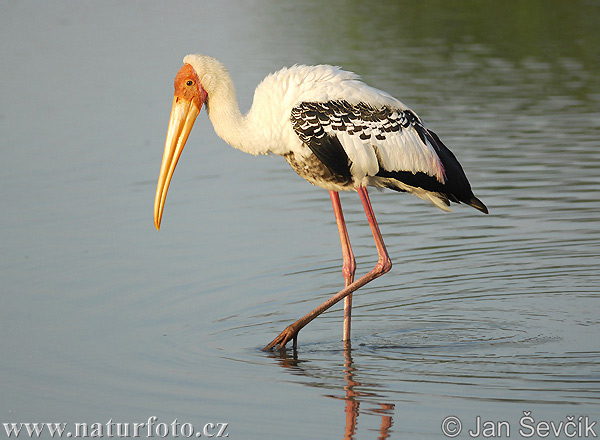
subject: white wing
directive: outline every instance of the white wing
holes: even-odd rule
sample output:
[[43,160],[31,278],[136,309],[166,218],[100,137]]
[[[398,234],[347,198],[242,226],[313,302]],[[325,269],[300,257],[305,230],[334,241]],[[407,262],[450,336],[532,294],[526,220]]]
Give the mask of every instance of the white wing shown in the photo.
[[368,176],[374,177],[381,172],[405,171],[413,173],[423,173],[434,178],[441,183],[445,183],[444,167],[419,118],[410,109],[400,109],[387,106],[376,108],[364,103],[353,105],[345,100],[324,102],[304,102],[293,109],[291,119],[295,130],[305,144],[322,160],[320,156],[334,156],[341,160],[341,152],[314,151],[320,149],[335,148],[335,142],[323,142],[324,138],[336,138],[347,156],[350,172],[355,180],[359,181]]

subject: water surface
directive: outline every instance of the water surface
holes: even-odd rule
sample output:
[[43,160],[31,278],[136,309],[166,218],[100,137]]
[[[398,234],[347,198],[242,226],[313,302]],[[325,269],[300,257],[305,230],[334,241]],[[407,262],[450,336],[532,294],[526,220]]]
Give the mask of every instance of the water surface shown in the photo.
[[[366,6],[359,2],[258,3],[105,4],[4,4],[1,9],[2,52],[3,105],[0,110],[2,137],[2,235],[1,380],[0,421],[85,423],[172,421],[191,423],[199,430],[207,423],[228,422],[229,438],[443,438],[441,422],[451,414],[463,421],[462,439],[481,420],[509,422],[515,438],[525,410],[538,421],[566,421],[567,415],[600,421],[599,391],[600,181],[600,75],[598,7],[592,2],[467,2],[451,6],[443,2]],[[204,112],[198,119],[171,185],[160,234],[152,224],[154,193],[172,97],[172,80],[185,54],[198,51],[217,56],[230,68],[243,109],[250,105],[254,87],[267,73],[287,64],[329,62],[359,72],[366,81],[395,95],[416,111],[459,157],[477,194],[491,210],[487,217],[463,205],[446,214],[412,196],[373,191],[372,202],[395,267],[355,295],[352,346],[341,344],[341,307],[336,307],[301,331],[298,351],[266,354],[259,350],[283,328],[340,289],[342,282],[339,240],[327,193],[302,181],[280,157],[255,158],[233,150],[216,137]],[[360,274],[376,263],[376,254],[358,197],[351,193],[341,195]]]

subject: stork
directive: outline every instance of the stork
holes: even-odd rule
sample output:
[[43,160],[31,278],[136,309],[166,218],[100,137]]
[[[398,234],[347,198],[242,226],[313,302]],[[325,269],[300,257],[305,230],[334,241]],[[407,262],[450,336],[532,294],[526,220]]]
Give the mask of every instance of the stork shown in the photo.
[[[313,184],[329,191],[342,247],[344,288],[322,304],[284,329],[264,350],[283,349],[291,339],[296,349],[298,332],[313,319],[344,298],[343,341],[350,339],[351,299],[354,291],[390,270],[392,265],[375,218],[367,190],[367,186],[411,193],[448,212],[450,202],[467,204],[487,214],[487,208],[473,193],[463,169],[453,154],[413,111],[391,95],[367,85],[355,74],[330,65],[295,65],[268,75],[256,88],[251,109],[244,116],[240,111],[231,77],[224,65],[213,57],[194,54],[185,57],[174,81],[175,91],[155,199],[154,214],[155,227],[159,230],[168,188],[174,171],[200,109],[204,105],[217,135],[237,149],[255,155],[272,154],[282,156],[300,176]],[[378,260],[374,268],[362,277],[354,279],[356,266],[339,198],[338,191],[356,191],[360,198],[377,248]]]

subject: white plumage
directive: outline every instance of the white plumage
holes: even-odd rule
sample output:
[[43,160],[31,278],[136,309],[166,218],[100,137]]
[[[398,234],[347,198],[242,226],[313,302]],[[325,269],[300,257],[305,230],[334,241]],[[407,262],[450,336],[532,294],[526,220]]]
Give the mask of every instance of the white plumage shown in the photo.
[[[208,95],[207,106],[209,116],[218,135],[234,147],[251,154],[275,154],[283,156],[292,152],[297,160],[305,159],[313,153],[309,147],[301,141],[290,122],[290,116],[293,108],[302,102],[323,103],[334,101],[344,101],[352,105],[365,103],[374,108],[386,107],[397,110],[391,113],[392,118],[399,118],[401,112],[409,108],[401,102],[385,92],[364,84],[357,75],[334,66],[324,65],[311,66],[297,65],[280,70],[267,76],[256,88],[252,107],[245,116],[240,113],[231,77],[224,66],[214,58],[200,55],[189,55],[184,58],[184,63],[189,64],[199,73],[200,80]],[[356,121],[366,128],[360,132],[370,134],[370,140],[361,140],[359,133],[349,134],[354,124],[348,124],[345,131],[334,130],[330,124],[324,129],[327,134],[337,136],[351,163],[350,168],[355,185],[387,186],[376,176],[382,167],[388,171],[400,171],[421,172],[445,183],[444,168],[432,145],[427,140],[423,142],[414,128],[410,126],[382,140],[376,140],[375,136],[382,133],[380,129],[385,122]],[[329,182],[312,182],[327,189],[348,190],[353,188],[347,184],[342,187],[333,185]],[[401,184],[402,189],[423,197],[423,190],[407,184]],[[435,204],[445,209],[444,205],[436,200]],[[432,200],[426,194],[425,199]]]

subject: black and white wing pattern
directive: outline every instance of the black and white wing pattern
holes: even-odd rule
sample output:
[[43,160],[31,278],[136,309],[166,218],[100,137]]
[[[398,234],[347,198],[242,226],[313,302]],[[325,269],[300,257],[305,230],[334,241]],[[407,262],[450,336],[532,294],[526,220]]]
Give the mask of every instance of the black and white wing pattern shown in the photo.
[[407,191],[432,202],[440,208],[448,210],[449,201],[466,203],[485,212],[485,207],[473,194],[462,167],[450,150],[444,145],[436,134],[426,128],[418,116],[411,109],[401,109],[388,106],[376,108],[364,103],[352,104],[343,100],[323,102],[303,102],[293,107],[290,118],[294,129],[301,140],[328,169],[332,173],[353,181],[355,185],[368,184],[387,187],[399,191]]

